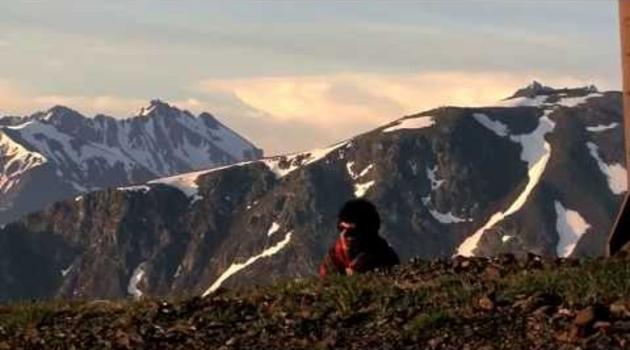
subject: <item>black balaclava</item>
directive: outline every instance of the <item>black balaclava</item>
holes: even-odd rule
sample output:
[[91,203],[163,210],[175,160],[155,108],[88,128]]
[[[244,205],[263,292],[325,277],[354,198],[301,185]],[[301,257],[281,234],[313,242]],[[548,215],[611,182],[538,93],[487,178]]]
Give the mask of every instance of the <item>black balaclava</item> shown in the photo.
[[354,199],[345,203],[338,215],[339,222],[342,221],[355,224],[357,226],[355,230],[358,235],[377,235],[380,228],[381,220],[376,207],[370,202],[364,199]]

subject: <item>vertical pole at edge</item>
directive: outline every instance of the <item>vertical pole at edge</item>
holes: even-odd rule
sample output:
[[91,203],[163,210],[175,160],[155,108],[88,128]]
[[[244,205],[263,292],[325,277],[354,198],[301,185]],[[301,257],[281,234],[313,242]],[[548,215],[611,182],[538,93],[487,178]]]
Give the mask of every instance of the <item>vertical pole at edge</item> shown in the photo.
[[624,134],[625,143],[625,149],[626,165],[630,164],[630,136],[630,122],[630,0],[619,0],[619,12],[620,16],[619,21],[620,28],[621,58],[621,64],[623,99]]
[[[623,111],[623,117],[625,148],[625,162],[627,170],[630,166],[630,0],[619,0],[619,18],[621,53],[622,83],[623,95],[622,93]],[[611,232],[608,242],[606,252],[607,255],[613,255],[623,247],[626,243],[630,241],[630,212],[628,196],[628,191],[626,195]]]

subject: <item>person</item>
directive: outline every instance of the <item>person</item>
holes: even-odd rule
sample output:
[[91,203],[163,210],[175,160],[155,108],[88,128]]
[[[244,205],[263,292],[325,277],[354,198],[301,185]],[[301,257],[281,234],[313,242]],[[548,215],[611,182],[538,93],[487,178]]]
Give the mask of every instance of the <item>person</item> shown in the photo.
[[347,202],[339,212],[337,226],[340,233],[334,244],[330,248],[319,269],[320,278],[333,274],[350,275],[380,268],[388,268],[400,263],[398,256],[385,240],[378,233],[381,222],[380,217],[375,206],[365,199],[356,199]]

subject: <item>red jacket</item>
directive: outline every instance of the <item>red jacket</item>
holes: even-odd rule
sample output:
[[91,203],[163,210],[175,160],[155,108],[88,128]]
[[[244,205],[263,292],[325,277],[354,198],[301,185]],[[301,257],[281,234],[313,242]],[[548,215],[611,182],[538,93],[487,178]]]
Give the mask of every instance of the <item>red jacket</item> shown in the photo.
[[365,272],[379,268],[390,267],[400,263],[397,255],[384,239],[376,234],[371,235],[358,235],[359,238],[347,239],[344,235],[340,235],[330,249],[319,269],[319,274],[321,279],[330,274],[335,274],[350,275],[356,272]]

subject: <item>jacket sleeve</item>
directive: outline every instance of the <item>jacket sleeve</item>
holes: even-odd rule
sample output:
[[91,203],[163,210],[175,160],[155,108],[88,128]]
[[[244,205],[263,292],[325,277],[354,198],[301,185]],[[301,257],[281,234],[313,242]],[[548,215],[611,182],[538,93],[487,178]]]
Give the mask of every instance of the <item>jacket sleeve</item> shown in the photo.
[[327,255],[325,257],[319,268],[319,275],[321,279],[331,274],[345,274],[345,269],[342,262],[337,258],[335,250],[335,244],[329,250]]
[[360,272],[365,272],[373,269],[378,266],[378,257],[372,254],[365,253],[361,253],[355,257],[352,262],[350,267],[353,271]]
[[391,247],[384,242],[379,249],[375,249],[369,252],[361,253],[354,258],[350,267],[355,271],[360,272],[364,272],[379,268],[384,268],[391,267],[400,263],[398,256]]

